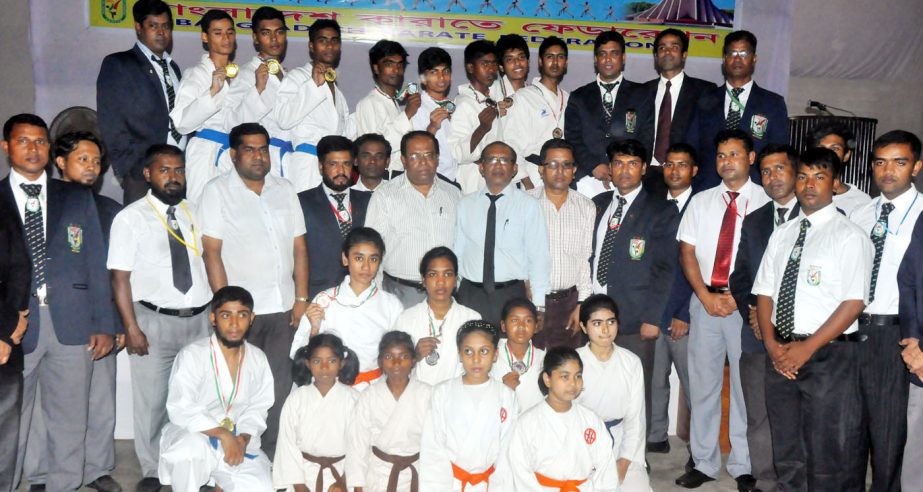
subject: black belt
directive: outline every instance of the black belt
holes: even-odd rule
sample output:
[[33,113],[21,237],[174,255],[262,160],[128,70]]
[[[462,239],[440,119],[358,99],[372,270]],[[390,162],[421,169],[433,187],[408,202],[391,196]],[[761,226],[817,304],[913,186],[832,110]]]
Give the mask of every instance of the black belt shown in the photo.
[[[512,280],[501,282],[495,282],[494,285],[495,290],[503,289],[524,281],[516,279],[517,280]],[[469,284],[477,288],[483,288],[483,283],[479,283],[468,280],[464,280]]]
[[159,307],[153,304],[143,300],[139,301],[139,304],[151,310],[161,314],[183,318],[195,316],[206,310],[209,306],[209,303],[199,307],[176,309]]
[[546,294],[546,300],[557,300],[565,298],[578,290],[573,286],[569,288],[552,291]]
[[403,279],[384,273],[384,277],[389,280],[405,286],[412,287],[420,291],[425,290],[421,282],[412,281]]
[[[832,342],[864,342],[868,338],[867,335],[856,332],[846,334],[842,334],[830,341]],[[783,339],[784,343],[799,341],[804,341],[812,335],[800,334],[791,334],[787,339]]]
[[706,286],[708,291],[712,293],[719,293],[721,294],[729,292],[729,287],[722,287],[718,288],[710,286]]
[[899,315],[884,315],[861,313],[858,318],[859,325],[868,325],[878,327],[899,326]]

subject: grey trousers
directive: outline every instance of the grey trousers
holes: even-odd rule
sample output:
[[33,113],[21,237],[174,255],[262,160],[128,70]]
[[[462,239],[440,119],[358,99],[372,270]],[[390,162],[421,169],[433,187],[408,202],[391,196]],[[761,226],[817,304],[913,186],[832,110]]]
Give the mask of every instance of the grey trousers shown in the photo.
[[382,287],[383,290],[396,296],[401,302],[404,308],[407,309],[426,300],[426,294],[425,290],[417,289],[413,287],[401,284],[395,281],[387,276],[383,276]]
[[92,368],[92,362],[85,345],[61,345],[56,336],[49,309],[43,306],[39,309],[40,325],[37,348],[26,356],[23,377],[23,393],[17,462],[17,472],[14,482],[19,482],[19,472],[24,462],[36,399],[37,388],[40,383],[44,391],[40,406],[44,418],[48,467],[46,489],[50,491],[60,491],[76,489],[83,484],[89,391]]
[[14,479],[17,456],[18,440],[20,429],[20,414],[22,403],[22,393],[23,377],[21,372],[6,372],[0,371],[0,437],[0,488],[0,492],[13,492],[15,483]]
[[[740,375],[743,394],[746,406],[747,428],[747,440],[750,454],[751,474],[758,480],[757,487],[763,490],[775,490],[777,477],[774,466],[773,457],[772,438],[767,410],[765,385],[767,360],[768,355],[764,352],[750,353],[741,353],[740,364]],[[750,329],[748,325],[745,329]]]
[[908,492],[923,490],[923,450],[923,412],[923,388],[909,383],[909,395],[907,413],[907,433],[908,437],[904,449],[901,482],[901,489]]
[[684,391],[684,404],[690,408],[689,393],[688,348],[689,335],[685,336],[674,342],[668,335],[661,333],[656,342],[654,363],[651,390],[651,423],[647,435],[647,442],[662,442],[668,440],[669,416],[669,408],[671,390],[670,383],[671,367],[675,366],[680,384]]
[[149,344],[148,356],[129,355],[132,389],[134,444],[143,477],[158,477],[159,445],[162,427],[168,422],[166,403],[170,375],[174,359],[179,351],[188,344],[209,335],[210,331],[207,310],[193,317],[183,318],[161,314],[135,303],[134,308],[137,321]]
[[727,469],[732,478],[751,473],[747,439],[746,413],[739,369],[742,318],[736,310],[727,317],[711,317],[697,297],[693,296],[690,303],[690,332],[688,346],[689,383],[691,408],[690,431],[690,446],[696,469],[711,477],[716,478],[721,467],[721,456],[719,442],[721,415],[721,396],[725,363],[727,360],[730,370],[729,436],[732,448],[728,458]]

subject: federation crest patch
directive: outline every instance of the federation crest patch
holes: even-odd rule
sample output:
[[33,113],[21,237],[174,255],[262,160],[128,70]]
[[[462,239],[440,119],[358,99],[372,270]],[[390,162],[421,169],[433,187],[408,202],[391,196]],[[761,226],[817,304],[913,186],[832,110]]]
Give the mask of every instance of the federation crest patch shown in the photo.
[[585,441],[588,445],[592,445],[596,440],[596,432],[595,430],[591,428],[587,428],[584,432],[584,437]]
[[885,235],[886,230],[886,226],[879,220],[874,226],[871,232],[875,238],[880,238]]
[[118,24],[125,20],[127,13],[127,0],[100,0],[100,6],[101,16],[107,23]]
[[807,281],[808,285],[815,286],[820,285],[821,281],[821,268],[818,266],[810,265],[807,274]]
[[631,109],[626,111],[625,118],[625,125],[627,133],[635,133],[637,122],[637,115],[635,111]]
[[645,250],[646,241],[639,236],[635,236],[630,240],[629,249],[629,255],[632,260],[639,261],[641,260],[644,254]]
[[767,131],[768,125],[768,118],[761,114],[757,114],[752,117],[751,121],[750,126],[751,133],[754,138],[761,139],[765,137]]
[[77,224],[72,224],[67,227],[67,233],[68,243],[73,253],[80,253],[82,246],[82,242],[83,238],[82,235],[83,231],[81,226]]
[[501,407],[500,412],[500,419],[501,423],[504,423],[507,419],[507,415],[508,417],[507,411],[505,407]]

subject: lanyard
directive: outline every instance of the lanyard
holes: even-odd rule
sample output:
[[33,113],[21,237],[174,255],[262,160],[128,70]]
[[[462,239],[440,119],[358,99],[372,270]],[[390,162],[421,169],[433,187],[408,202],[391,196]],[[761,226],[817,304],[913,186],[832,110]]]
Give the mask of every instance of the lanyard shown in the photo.
[[[920,194],[915,192],[913,201],[905,212],[900,221],[897,228],[892,231],[888,225],[889,224],[884,224],[887,233],[894,235],[898,235],[901,228],[910,211],[913,207],[919,195]],[[876,212],[880,209],[881,201],[880,196],[876,204]],[[877,222],[881,221],[879,217],[876,221]]]
[[725,86],[726,92],[729,97],[730,97],[732,101],[732,105],[736,103],[737,107],[738,107],[740,112],[742,113],[743,112],[745,108],[743,104],[740,101],[730,90],[726,84]]
[[432,309],[427,305],[427,312],[431,337],[437,338],[441,337],[442,333],[442,329],[446,322],[448,317],[448,311],[445,317],[439,325],[438,330],[438,334],[434,322],[434,317]]
[[226,400],[220,388],[219,379],[219,373],[216,361],[215,349],[213,341],[210,339],[211,352],[210,353],[211,363],[215,373],[215,378],[214,380],[216,392],[219,397],[219,400],[225,412],[225,416],[227,416],[233,404],[233,402],[238,393],[240,380],[240,372],[242,367],[243,347],[239,351],[239,357],[238,361],[237,372],[233,379],[232,392]]
[[389,99],[394,103],[396,108],[399,109],[399,104],[397,96],[391,96],[384,92],[380,87],[377,82],[374,83],[375,87],[375,90],[380,94],[385,97]]
[[[534,354],[534,346],[530,340],[524,359],[528,359],[527,369],[526,373],[531,367],[533,362]],[[513,358],[508,343],[504,347],[506,356],[511,370],[513,370]]]
[[193,238],[191,245],[179,236],[167,223],[165,217],[161,216],[154,204],[150,201],[149,197],[145,197],[145,199],[161,222],[163,226],[178,242],[194,252],[195,256],[200,256],[200,253],[195,236],[195,229],[192,217],[187,208],[185,202],[181,202],[181,206],[187,217],[190,223],[190,228]]
[[344,219],[340,214],[336,207],[328,201],[328,203],[340,223],[347,222],[352,224],[352,205],[350,201],[347,211],[349,219]]
[[480,94],[473,86],[469,85],[469,89],[471,90],[474,95],[475,99],[478,104],[483,104],[492,107],[496,107],[497,104],[488,94],[483,101],[479,97]]

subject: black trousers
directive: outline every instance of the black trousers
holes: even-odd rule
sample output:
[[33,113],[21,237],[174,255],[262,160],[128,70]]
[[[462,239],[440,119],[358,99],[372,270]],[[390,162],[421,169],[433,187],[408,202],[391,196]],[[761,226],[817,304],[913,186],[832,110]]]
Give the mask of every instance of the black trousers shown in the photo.
[[467,280],[463,279],[458,291],[458,302],[478,312],[484,321],[488,321],[496,325],[498,329],[503,305],[510,299],[518,297],[526,297],[525,281],[517,281],[513,284],[489,293],[483,287],[479,287]]
[[279,421],[283,404],[291,391],[293,382],[292,373],[292,362],[289,355],[296,327],[290,326],[291,310],[286,312],[257,315],[247,335],[247,341],[261,349],[266,355],[274,381],[274,403],[268,412],[266,429],[261,437],[261,447],[271,461],[273,459],[279,430]]
[[14,479],[18,450],[20,426],[20,418],[23,395],[23,375],[21,370],[17,371],[4,370],[0,369],[0,492],[14,491]]
[[857,358],[858,342],[833,342],[819,349],[800,370],[795,380],[789,380],[775,371],[770,357],[766,356],[766,401],[771,430],[775,469],[777,473],[778,491],[819,491],[842,492],[865,489],[852,487],[848,467],[854,459],[859,421],[859,399]]
[[868,337],[864,343],[857,344],[857,363],[859,374],[859,388],[861,400],[861,424],[855,464],[849,468],[855,472],[855,484],[865,486],[868,457],[871,452],[872,481],[870,490],[876,492],[899,491],[904,447],[907,436],[908,383],[906,377],[907,371],[901,356],[902,347],[898,344],[901,338],[899,326],[876,326],[860,325],[859,331]]
[[[646,429],[650,428],[651,424],[652,406],[652,395],[651,391],[655,356],[656,340],[642,340],[640,333],[636,334],[618,334],[615,343],[637,355],[641,360],[643,372],[645,400],[645,413]],[[664,336],[662,333],[658,336]]]

